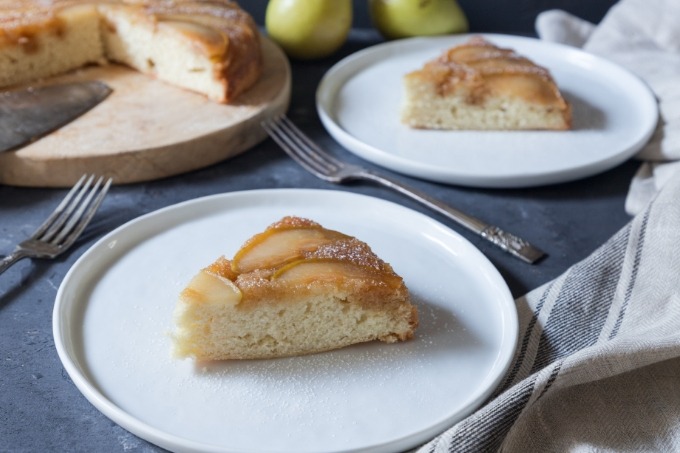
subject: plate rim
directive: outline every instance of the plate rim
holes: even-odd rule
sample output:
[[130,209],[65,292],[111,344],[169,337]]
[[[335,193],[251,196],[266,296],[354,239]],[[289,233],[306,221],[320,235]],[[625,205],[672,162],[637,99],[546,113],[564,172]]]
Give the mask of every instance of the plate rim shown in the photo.
[[[316,109],[322,124],[326,130],[336,141],[350,152],[372,163],[408,176],[441,183],[484,188],[525,188],[572,181],[594,175],[615,167],[633,156],[649,141],[658,124],[659,112],[655,96],[646,82],[625,67],[602,57],[568,45],[525,36],[491,33],[468,33],[464,34],[427,37],[416,37],[384,42],[365,48],[349,55],[334,64],[322,77],[315,94]],[[336,119],[336,115],[333,111],[334,99],[341,88],[354,75],[373,64],[365,62],[376,55],[388,53],[393,49],[433,45],[449,41],[449,47],[473,36],[481,36],[490,40],[523,42],[561,51],[566,62],[568,56],[607,68],[624,76],[645,96],[637,101],[646,113],[647,123],[643,134],[618,153],[596,161],[550,171],[497,176],[491,175],[471,175],[432,164],[427,164],[394,154],[363,142],[342,127]]]
[[[473,244],[451,228],[424,214],[394,202],[373,196],[333,189],[306,189],[283,188],[279,189],[254,189],[203,196],[173,204],[147,213],[126,222],[100,238],[81,255],[67,272],[58,289],[53,310],[52,331],[55,345],[60,361],[78,390],[98,411],[131,433],[156,445],[175,451],[236,452],[232,447],[199,442],[173,434],[144,422],[120,407],[100,391],[84,369],[72,343],[74,330],[82,327],[72,327],[73,309],[85,307],[89,302],[81,299],[77,301],[67,301],[67,291],[79,272],[91,262],[103,259],[95,256],[98,251],[129,228],[138,228],[146,222],[153,222],[154,218],[175,211],[181,211],[203,203],[218,202],[227,207],[232,200],[245,196],[254,196],[264,200],[273,194],[284,197],[294,197],[300,194],[315,196],[319,195],[366,199],[375,203],[386,204],[414,215],[422,221],[431,222],[433,226],[442,229],[470,252],[476,255],[475,263],[492,276],[504,296],[504,300],[499,300],[499,306],[504,307],[501,316],[504,333],[492,369],[495,373],[486,388],[480,388],[477,394],[464,401],[453,423],[456,423],[480,407],[501,382],[511,365],[518,343],[519,323],[517,309],[507,283],[493,263]],[[389,439],[380,443],[344,450],[331,450],[327,451],[377,452],[390,451],[410,445],[417,439],[419,443],[438,434],[452,423],[451,414],[434,422],[427,428],[409,435]],[[156,227],[154,235],[175,227],[173,222],[169,227]],[[133,243],[141,242],[147,238],[136,234]],[[127,254],[126,248],[120,255]],[[263,451],[255,449],[245,451]]]

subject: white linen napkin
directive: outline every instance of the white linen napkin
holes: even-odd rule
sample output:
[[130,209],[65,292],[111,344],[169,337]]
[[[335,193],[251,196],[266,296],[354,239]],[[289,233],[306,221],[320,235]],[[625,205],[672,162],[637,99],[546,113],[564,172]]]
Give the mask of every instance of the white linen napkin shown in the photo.
[[662,171],[664,176],[658,180],[659,168],[663,163],[680,160],[680,0],[622,0],[612,7],[597,26],[561,10],[549,10],[538,15],[536,22],[536,30],[539,37],[544,40],[572,45],[615,62],[636,74],[648,84],[658,99],[660,114],[659,124],[651,140],[636,156],[644,162],[631,185],[626,202],[626,209],[631,215],[640,212],[658,190],[668,179],[668,173],[680,168],[676,165]]
[[511,367],[503,383],[486,405],[421,448],[420,453],[501,451],[506,453],[545,452],[680,452],[680,256],[680,177],[668,179],[655,199],[625,227],[585,260],[573,266],[561,276],[517,300],[520,324],[518,347]]

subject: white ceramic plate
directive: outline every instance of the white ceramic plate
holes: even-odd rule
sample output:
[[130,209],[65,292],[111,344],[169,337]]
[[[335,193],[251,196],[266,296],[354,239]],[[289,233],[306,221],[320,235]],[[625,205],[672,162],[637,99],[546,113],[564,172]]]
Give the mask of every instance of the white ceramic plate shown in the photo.
[[324,126],[339,143],[362,158],[395,171],[433,181],[480,187],[523,187],[568,181],[602,172],[623,162],[644,146],[656,126],[658,113],[655,98],[644,83],[620,66],[574,48],[529,38],[500,35],[484,35],[490,41],[503,47],[510,47],[550,70],[563,93],[573,107],[573,131],[441,131],[415,130],[401,124],[399,117],[402,98],[402,76],[441,54],[446,49],[467,40],[469,36],[454,36],[400,40],[378,45],[349,56],[335,65],[323,78],[317,91],[317,108]]
[[[58,291],[54,313],[55,344],[63,364],[79,390],[104,414],[136,435],[173,451],[296,452],[400,451],[426,441],[475,409],[494,390],[508,366],[516,344],[517,318],[513,298],[499,273],[478,250],[456,233],[428,217],[392,203],[347,192],[291,189],[239,192],[198,199],[154,212],[124,225],[100,240],[75,263]],[[377,342],[310,356],[258,361],[235,361],[196,366],[192,360],[176,360],[171,355],[172,315],[177,295],[195,272],[221,255],[232,256],[244,240],[285,215],[304,216],[364,240],[405,278],[419,310],[421,323],[414,341],[390,345]]]

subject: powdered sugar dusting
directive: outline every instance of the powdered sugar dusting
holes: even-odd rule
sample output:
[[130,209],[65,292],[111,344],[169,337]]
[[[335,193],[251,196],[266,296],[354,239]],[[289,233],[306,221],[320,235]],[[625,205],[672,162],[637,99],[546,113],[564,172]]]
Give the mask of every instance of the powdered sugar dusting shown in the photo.
[[373,253],[369,246],[355,238],[340,240],[330,243],[322,245],[314,252],[309,255],[313,258],[332,259],[342,261],[348,261],[361,266],[369,267],[382,272],[386,271],[384,262]]

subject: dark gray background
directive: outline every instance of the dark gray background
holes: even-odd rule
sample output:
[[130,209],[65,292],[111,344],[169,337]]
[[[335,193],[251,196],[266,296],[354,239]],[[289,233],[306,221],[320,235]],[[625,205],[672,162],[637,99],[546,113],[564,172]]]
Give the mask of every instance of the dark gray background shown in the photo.
[[[614,2],[613,0],[458,0],[469,21],[472,32],[499,32],[515,34],[534,34],[534,23],[536,15],[540,12],[548,9],[559,8],[595,23],[599,22],[606,12]],[[354,20],[353,25],[358,28],[364,28],[371,27],[368,11],[368,0],[353,0]],[[249,11],[259,23],[264,23],[264,14],[268,0],[243,0],[238,3]]]

